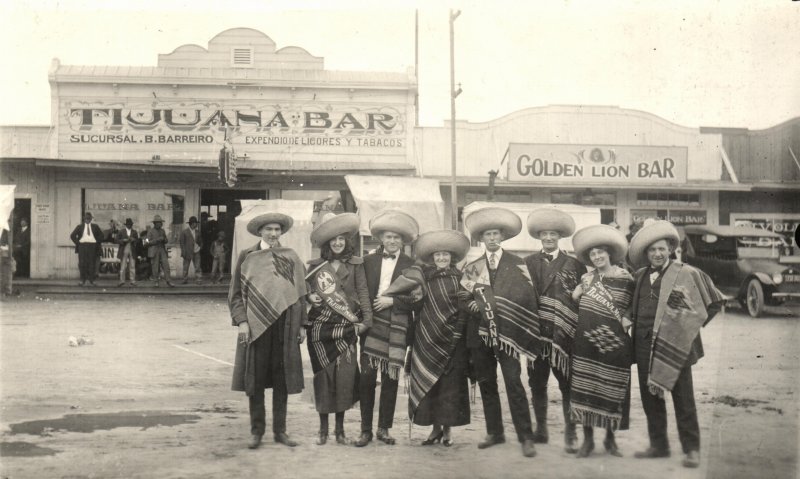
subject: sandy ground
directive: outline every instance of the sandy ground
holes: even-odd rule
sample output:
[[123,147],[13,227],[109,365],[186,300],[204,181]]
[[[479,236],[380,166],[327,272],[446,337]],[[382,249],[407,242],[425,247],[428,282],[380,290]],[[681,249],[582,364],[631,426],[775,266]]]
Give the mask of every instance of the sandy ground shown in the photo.
[[[591,458],[577,459],[562,451],[563,422],[557,383],[551,378],[549,420],[551,443],[539,446],[537,458],[523,458],[515,441],[481,451],[475,447],[485,432],[479,393],[473,408],[471,425],[454,430],[454,447],[419,447],[429,431],[418,426],[409,431],[405,396],[401,388],[393,432],[399,443],[393,447],[374,442],[364,449],[336,445],[314,446],[319,419],[313,407],[309,365],[306,360],[306,392],[289,397],[288,433],[302,444],[292,449],[273,443],[269,434],[260,450],[245,449],[249,431],[246,397],[229,389],[236,330],[231,327],[224,298],[180,297],[36,297],[32,293],[0,304],[1,381],[0,438],[2,445],[0,476],[12,478],[57,477],[185,477],[198,478],[263,476],[268,477],[416,477],[562,477],[566,478],[703,477],[798,478],[798,413],[800,376],[799,307],[778,310],[767,318],[753,320],[734,307],[712,321],[703,333],[707,356],[693,369],[703,446],[701,469],[683,469],[672,407],[668,400],[672,458],[640,461],[631,456],[647,445],[646,427],[634,375],[631,430],[618,433],[618,441],[625,458],[607,456],[600,443]],[[346,430],[350,438],[358,437],[360,416],[356,408],[346,415]],[[95,344],[69,347],[68,337],[89,336]],[[515,437],[506,404],[502,404],[508,439]]]

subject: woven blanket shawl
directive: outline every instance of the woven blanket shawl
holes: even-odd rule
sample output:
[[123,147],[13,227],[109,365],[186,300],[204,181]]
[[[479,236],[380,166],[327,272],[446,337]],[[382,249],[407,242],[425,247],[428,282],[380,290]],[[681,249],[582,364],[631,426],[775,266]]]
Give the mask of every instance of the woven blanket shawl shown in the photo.
[[311,290],[318,293],[323,299],[322,307],[314,307],[309,312],[309,319],[311,327],[307,345],[313,371],[315,374],[323,370],[343,354],[350,352],[349,346],[355,344],[357,337],[353,323],[358,321],[358,317],[350,308],[355,302],[349,301],[342,287],[340,278],[337,272],[327,260],[307,275]]
[[248,255],[242,264],[240,273],[243,298],[251,333],[250,343],[254,342],[260,336],[275,322],[286,309],[306,295],[305,271],[303,263],[292,249],[279,247],[254,251]]
[[414,338],[409,385],[409,417],[413,419],[416,409],[421,401],[446,371],[456,345],[463,335],[467,317],[458,314],[458,300],[457,295],[461,274],[455,267],[444,270],[425,268],[424,301]]
[[[373,311],[373,325],[368,331],[362,352],[367,355],[371,367],[380,371],[388,373],[392,379],[397,379],[405,361],[407,332],[410,322],[410,313],[400,311],[392,307],[381,311]],[[403,274],[397,277],[384,294],[388,296],[396,296],[407,289],[410,284],[418,284],[419,280],[415,273],[412,281]],[[403,272],[419,273],[419,268],[412,267]],[[396,297],[394,301],[400,300]]]
[[622,324],[622,316],[631,304],[635,283],[631,275],[621,268],[617,268],[614,275],[605,276],[602,280],[596,270],[583,276],[583,294],[580,299],[577,332],[574,341],[570,383],[570,398],[571,414],[574,420],[588,426],[617,430],[622,422],[630,379],[630,340]]
[[[539,319],[536,312],[538,308],[535,292],[526,266],[522,260],[506,252],[510,260],[516,259],[515,264],[508,264],[502,269],[499,265],[494,284],[490,285],[488,266],[483,257],[467,265],[460,284],[471,293],[480,288],[490,291],[494,298],[496,309],[494,320],[497,327],[497,335],[501,349],[516,358],[523,356],[533,361],[541,352],[542,342],[539,332]],[[491,347],[490,341],[489,320],[483,315],[479,328],[479,333],[486,344]]]
[[[556,272],[546,292],[539,295],[539,315],[541,326],[543,345],[542,356],[549,356],[551,366],[560,370],[567,377],[569,373],[569,365],[578,319],[578,306],[572,298],[572,293],[580,282],[576,268],[577,261],[564,255],[565,262],[561,268]],[[552,336],[548,337],[543,333],[547,331],[552,331]]]
[[706,274],[690,266],[675,261],[666,271],[662,279],[653,333],[654,338],[651,353],[648,385],[652,393],[662,397],[666,391],[671,391],[682,369],[686,364],[693,343],[708,316],[707,308],[710,304],[724,301],[724,297]]

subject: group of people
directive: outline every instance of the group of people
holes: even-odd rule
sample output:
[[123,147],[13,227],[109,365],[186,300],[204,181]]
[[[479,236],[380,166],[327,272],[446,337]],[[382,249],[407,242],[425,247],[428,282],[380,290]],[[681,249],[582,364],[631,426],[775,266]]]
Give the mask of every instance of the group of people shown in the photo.
[[[304,265],[292,249],[282,246],[279,238],[293,226],[292,217],[274,211],[251,219],[246,229],[261,240],[240,254],[233,271],[228,300],[233,324],[239,329],[232,388],[249,396],[251,431],[250,449],[260,447],[266,426],[264,390],[272,387],[273,436],[276,442],[295,447],[286,430],[287,397],[304,389],[300,346],[306,339],[313,372],[314,398],[320,424],[317,445],[328,443],[330,413],[335,415],[334,441],[364,447],[373,440],[373,417],[378,373],[382,376],[375,439],[391,446],[397,441],[391,436],[400,372],[405,370],[408,380],[408,415],[413,424],[432,427],[422,445],[453,445],[452,428],[470,423],[469,380],[477,381],[481,393],[487,437],[476,445],[482,449],[506,442],[496,372],[500,364],[515,432],[526,457],[536,456],[535,443],[547,443],[547,384],[551,371],[559,383],[565,424],[565,451],[586,458],[594,450],[594,427],[606,430],[603,445],[610,455],[621,456],[614,432],[628,428],[632,363],[637,365],[640,392],[651,444],[637,458],[669,457],[664,395],[672,393],[685,467],[698,467],[700,442],[690,367],[703,355],[699,331],[717,312],[724,299],[704,273],[670,258],[680,238],[672,224],[661,220],[644,227],[629,241],[611,225],[593,225],[575,232],[575,220],[555,207],[533,211],[527,221],[528,233],[542,242],[542,250],[523,259],[503,249],[502,242],[520,234],[523,224],[515,213],[501,207],[488,207],[469,214],[464,220],[473,240],[483,243],[483,254],[460,268],[456,267],[470,251],[470,240],[460,232],[446,229],[419,234],[416,220],[400,210],[385,210],[369,220],[370,233],[382,242],[376,252],[359,258],[354,241],[361,220],[353,213],[326,216],[314,229],[310,239],[320,250],[320,257]],[[360,402],[361,432],[355,441],[346,438],[343,415]],[[534,430],[521,370],[526,369],[536,423]],[[572,236],[574,258],[559,248],[559,239]],[[413,243],[416,259],[407,256],[403,247]],[[583,426],[583,442],[578,446],[576,424]],[[639,268],[631,275],[624,263]]]
[[[169,241],[167,233],[163,228],[163,220],[160,215],[155,215],[152,221],[153,226],[140,233],[133,228],[135,222],[130,218],[126,218],[123,228],[117,228],[115,220],[111,220],[111,229],[104,233],[99,226],[93,222],[93,214],[86,212],[82,223],[76,226],[70,234],[70,238],[75,245],[75,251],[78,255],[78,261],[80,276],[79,286],[95,285],[103,242],[112,242],[118,244],[117,257],[120,263],[118,288],[124,286],[127,281],[130,286],[136,286],[137,270],[137,259],[146,257],[149,264],[149,277],[159,286],[162,277],[170,288],[175,286],[171,281],[169,259],[166,246]],[[200,251],[204,244],[199,231],[197,217],[191,216],[187,227],[181,231],[178,242],[183,260],[182,284],[186,284],[189,280],[190,265],[194,265],[196,281],[201,284]],[[228,250],[225,242],[225,234],[221,230],[210,248],[214,259],[211,276],[213,282],[221,283]]]

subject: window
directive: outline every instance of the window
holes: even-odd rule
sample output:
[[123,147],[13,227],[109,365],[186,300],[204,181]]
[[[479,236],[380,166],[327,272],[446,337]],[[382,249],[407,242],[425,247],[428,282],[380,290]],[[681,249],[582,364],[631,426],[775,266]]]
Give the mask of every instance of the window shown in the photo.
[[253,47],[234,47],[231,51],[231,63],[233,67],[253,67]]
[[665,207],[669,206],[688,207],[700,207],[700,193],[679,193],[657,192],[641,192],[637,194],[637,206],[658,206]]
[[589,190],[582,190],[580,191],[560,191],[551,193],[551,202],[555,204],[574,204],[584,206],[616,206],[616,192],[600,192]]

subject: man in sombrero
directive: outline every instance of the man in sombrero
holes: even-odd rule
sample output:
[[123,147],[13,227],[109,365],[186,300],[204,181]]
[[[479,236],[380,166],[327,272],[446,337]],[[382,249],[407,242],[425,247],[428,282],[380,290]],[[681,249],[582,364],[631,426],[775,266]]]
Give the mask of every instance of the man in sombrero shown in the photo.
[[553,207],[535,209],[529,215],[527,221],[528,232],[532,237],[541,240],[543,250],[524,258],[538,296],[540,331],[543,342],[542,354],[529,364],[528,381],[532,396],[533,408],[536,420],[535,443],[547,443],[549,439],[547,424],[548,384],[551,369],[558,383],[562,398],[562,407],[565,424],[564,442],[566,453],[577,453],[575,443],[577,439],[575,423],[570,416],[569,362],[578,318],[578,305],[571,295],[587,270],[582,263],[559,248],[559,240],[571,236],[575,230],[575,222],[569,214]]
[[232,383],[232,390],[246,392],[249,399],[251,438],[248,448],[254,449],[260,446],[265,430],[265,388],[272,388],[273,435],[276,442],[291,447],[298,445],[286,434],[286,421],[288,394],[300,393],[304,387],[300,345],[305,338],[307,320],[305,298],[306,294],[305,267],[295,251],[281,246],[279,239],[293,224],[292,218],[284,214],[271,212],[259,215],[249,221],[247,231],[261,240],[255,245],[242,251],[233,270],[228,298],[233,325],[239,329]]
[[363,324],[367,331],[361,333],[360,344],[361,350],[360,363],[361,369],[360,386],[361,434],[354,446],[365,447],[372,439],[373,414],[378,371],[381,371],[381,388],[378,421],[376,435],[377,439],[389,445],[395,444],[395,440],[388,431],[392,428],[397,396],[399,372],[404,366],[408,341],[408,332],[412,315],[410,305],[399,298],[393,298],[383,294],[404,269],[411,267],[415,262],[403,252],[403,246],[415,240],[420,229],[415,219],[399,209],[390,209],[379,213],[371,219],[369,225],[372,236],[379,238],[382,244],[376,253],[364,256],[364,265],[369,296],[373,310],[372,321],[365,320]]
[[497,381],[497,365],[499,362],[503,375],[511,416],[524,457],[536,456],[530,414],[526,392],[521,380],[520,357],[532,360],[540,354],[541,346],[535,291],[525,264],[521,258],[503,250],[501,242],[517,235],[521,230],[521,221],[515,213],[501,207],[489,207],[470,213],[464,221],[474,240],[484,243],[485,254],[465,267],[461,283],[470,294],[469,307],[472,312],[467,325],[467,345],[470,349],[475,375],[480,388],[486,422],[487,436],[477,447],[481,449],[505,442],[504,430]]
[[628,254],[631,262],[638,269],[635,276],[636,288],[634,292],[632,309],[634,357],[637,365],[641,398],[647,419],[650,447],[644,451],[635,453],[636,458],[651,458],[668,457],[670,452],[667,434],[667,419],[664,395],[669,392],[672,396],[680,440],[685,457],[682,464],[686,467],[699,467],[700,435],[694,396],[691,368],[703,355],[699,331],[720,309],[724,298],[707,275],[691,266],[668,259],[679,243],[679,235],[675,227],[667,221],[656,221],[639,230],[631,241]]

